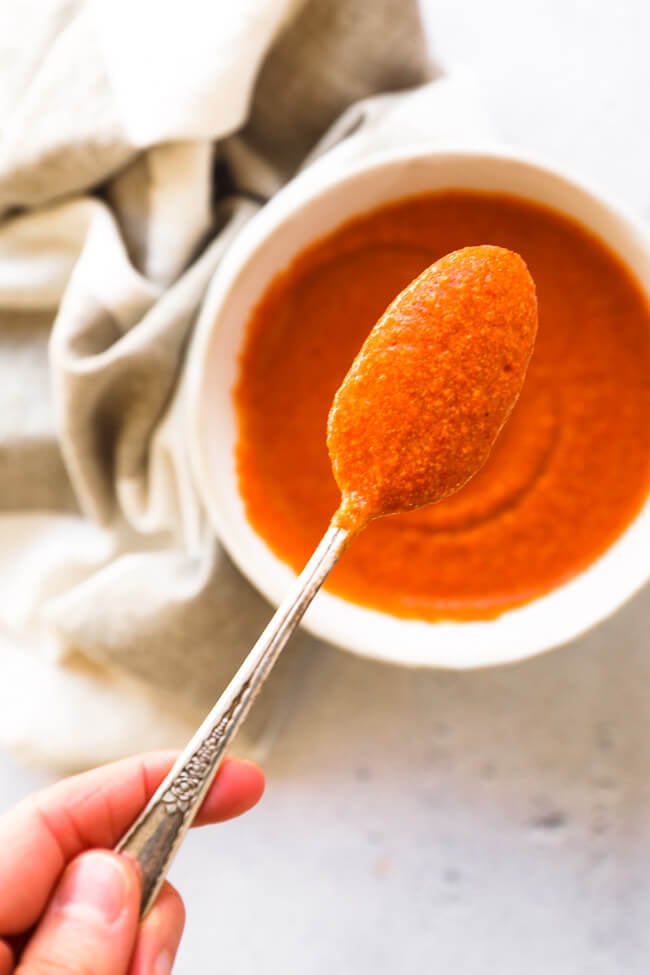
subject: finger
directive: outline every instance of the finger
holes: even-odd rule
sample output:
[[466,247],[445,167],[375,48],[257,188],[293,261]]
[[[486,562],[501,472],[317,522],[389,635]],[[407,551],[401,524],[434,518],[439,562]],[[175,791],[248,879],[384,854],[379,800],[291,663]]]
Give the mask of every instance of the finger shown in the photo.
[[78,975],[91,972],[95,975],[126,975],[136,939],[140,893],[140,885],[136,870],[128,860],[108,851],[95,850],[80,855],[68,866],[40,923],[27,946],[15,975],[43,975],[50,972],[59,975]]
[[9,945],[0,939],[0,975],[9,975],[13,970],[13,952]]
[[169,883],[165,883],[154,905],[140,926],[137,938],[135,950],[129,971],[131,975],[170,975],[183,930],[185,919],[185,909],[180,895]]
[[[66,863],[83,850],[95,847],[112,848],[131,824],[160,783],[177,757],[176,753],[167,752],[144,755],[121,761],[63,781],[26,800],[0,819],[0,932],[5,935],[21,932],[32,926],[41,914]],[[200,821],[204,823],[217,821],[245,811],[260,798],[264,785],[263,774],[255,765],[226,759],[206,799]]]
[[258,766],[251,762],[243,760],[226,760],[223,765],[194,822],[195,827],[222,821],[241,815],[257,803],[263,794],[265,785],[264,775]]

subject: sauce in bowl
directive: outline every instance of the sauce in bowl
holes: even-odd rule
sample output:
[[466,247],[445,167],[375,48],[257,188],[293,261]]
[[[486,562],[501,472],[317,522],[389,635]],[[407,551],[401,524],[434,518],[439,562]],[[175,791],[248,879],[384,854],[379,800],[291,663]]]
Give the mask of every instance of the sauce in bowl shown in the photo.
[[488,619],[554,589],[589,565],[620,535],[645,502],[650,478],[650,319],[646,298],[633,277],[605,245],[567,217],[516,198],[472,192],[445,192],[402,201],[353,220],[303,252],[270,286],[250,321],[236,396],[239,422],[238,456],[240,487],[250,522],[278,556],[298,571],[304,565],[340,500],[324,441],[330,402],[367,335],[391,299],[430,264],[452,249],[489,242],[521,253],[537,285],[540,331],[521,396],[481,472],[454,496],[418,510],[377,520],[366,528],[331,575],[327,588],[344,598],[400,616],[426,619]]

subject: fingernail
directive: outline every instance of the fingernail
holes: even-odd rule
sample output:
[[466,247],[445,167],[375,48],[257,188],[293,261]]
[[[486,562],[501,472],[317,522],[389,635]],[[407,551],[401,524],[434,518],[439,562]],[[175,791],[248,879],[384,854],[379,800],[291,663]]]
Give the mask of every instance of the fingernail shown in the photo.
[[160,952],[155,961],[152,975],[171,975],[172,971],[173,959],[171,954],[165,949]]
[[127,895],[128,878],[123,865],[112,854],[99,852],[85,853],[67,868],[55,898],[56,907],[65,912],[95,923],[112,924],[118,919],[125,907]]

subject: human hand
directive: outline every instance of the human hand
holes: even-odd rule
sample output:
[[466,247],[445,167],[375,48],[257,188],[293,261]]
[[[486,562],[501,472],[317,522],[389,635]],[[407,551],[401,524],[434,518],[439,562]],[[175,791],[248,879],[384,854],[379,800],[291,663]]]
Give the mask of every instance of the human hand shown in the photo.
[[[151,753],[108,765],[63,781],[27,799],[0,818],[0,975],[169,975],[184,925],[184,907],[178,892],[167,882],[147,917],[139,923],[140,883],[137,865],[126,857],[110,852],[159,785],[177,757],[175,753]],[[194,824],[216,823],[245,812],[260,799],[265,784],[261,770],[248,762],[225,760]]]

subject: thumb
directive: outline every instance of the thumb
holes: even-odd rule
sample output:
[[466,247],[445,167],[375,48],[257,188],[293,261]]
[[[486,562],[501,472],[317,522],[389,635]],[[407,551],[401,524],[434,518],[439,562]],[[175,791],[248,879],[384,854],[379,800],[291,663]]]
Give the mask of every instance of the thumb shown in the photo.
[[108,851],[96,850],[82,854],[69,864],[35,932],[23,954],[15,975],[103,975],[126,975],[135,942],[138,925],[140,886],[135,867],[127,860]]

